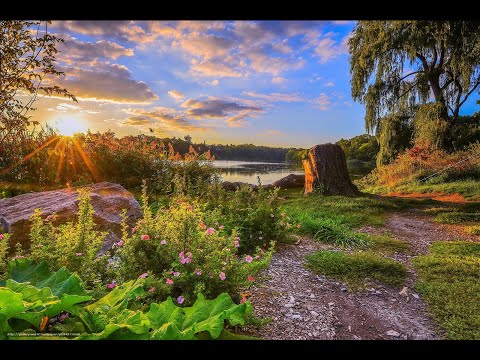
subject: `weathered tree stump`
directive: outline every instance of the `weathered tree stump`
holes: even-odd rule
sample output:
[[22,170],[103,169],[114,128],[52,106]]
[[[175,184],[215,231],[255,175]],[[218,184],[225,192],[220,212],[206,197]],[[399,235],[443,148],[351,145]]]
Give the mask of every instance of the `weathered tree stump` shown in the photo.
[[354,196],[359,194],[357,187],[352,183],[348,172],[345,155],[342,149],[339,145],[330,143],[315,146],[308,152],[308,159],[302,161],[305,172],[305,194],[311,193],[315,190],[326,195],[345,195]]

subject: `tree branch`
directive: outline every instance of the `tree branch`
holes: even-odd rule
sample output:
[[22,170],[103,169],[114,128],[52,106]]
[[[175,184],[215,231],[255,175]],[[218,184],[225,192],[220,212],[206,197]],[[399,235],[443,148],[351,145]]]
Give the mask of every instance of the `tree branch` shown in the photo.
[[429,68],[428,63],[425,57],[421,54],[417,52],[416,55],[419,58],[423,65],[425,71],[429,70]]
[[461,107],[465,102],[468,98],[473,92],[480,84],[480,82],[479,80],[465,96],[463,100],[460,102],[459,107]]

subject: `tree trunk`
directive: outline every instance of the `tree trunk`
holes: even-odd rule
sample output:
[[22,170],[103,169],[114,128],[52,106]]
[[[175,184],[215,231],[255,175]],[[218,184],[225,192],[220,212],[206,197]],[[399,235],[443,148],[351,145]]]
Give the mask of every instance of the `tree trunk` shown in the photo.
[[440,86],[440,74],[438,73],[434,73],[436,74],[431,74],[428,76],[430,85],[436,102],[442,105],[442,112],[441,116],[443,120],[449,121],[448,110],[445,100],[443,92]]
[[307,160],[303,160],[303,165],[305,172],[305,194],[311,193],[315,190],[326,195],[345,195],[354,196],[359,194],[357,187],[351,182],[347,167],[345,155],[342,149],[338,144],[329,144],[315,145],[309,152]]

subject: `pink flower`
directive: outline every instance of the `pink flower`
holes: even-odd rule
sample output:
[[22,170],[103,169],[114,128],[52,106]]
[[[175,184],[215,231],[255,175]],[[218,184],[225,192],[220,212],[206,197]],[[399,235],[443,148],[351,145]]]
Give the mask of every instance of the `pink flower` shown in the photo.
[[247,298],[246,297],[242,297],[242,299],[240,301],[241,304],[246,302],[247,300]]
[[2,234],[0,234],[0,240],[4,239],[4,235]]
[[181,294],[179,297],[178,295],[177,302],[177,303],[181,305],[182,304],[183,304],[185,300],[183,296]]
[[255,259],[259,259],[260,257],[261,256],[257,255],[256,254]]
[[18,255],[13,258],[17,259],[21,259],[25,258],[25,256],[19,255]]
[[202,275],[202,271],[200,269],[196,268],[195,270],[195,274],[198,276]]
[[240,245],[238,240],[237,240],[234,241],[234,245],[237,249]]
[[132,228],[132,233],[136,233],[134,232],[138,231],[138,226],[134,226],[136,227]]
[[116,287],[117,286],[116,283],[112,282],[112,283],[107,284],[107,288],[109,289],[112,289]]
[[155,288],[153,287],[152,287],[147,291],[152,294],[155,292]]
[[226,279],[226,276],[224,272],[221,272],[219,275],[219,277],[222,281]]
[[173,280],[172,280],[168,278],[166,280],[166,284],[171,285],[175,284],[174,283]]
[[185,257],[187,258],[181,258],[181,263],[183,264],[187,264],[191,262],[191,258],[189,257]]
[[148,273],[144,272],[146,273],[142,273],[138,278],[138,279],[142,279],[147,277],[148,275]]
[[187,254],[187,257],[191,258],[192,257],[192,253],[191,252],[187,252],[186,256]]
[[76,255],[78,257],[84,255],[82,254],[84,253],[79,252],[75,253],[75,257]]
[[226,227],[222,225],[218,227],[220,228],[218,229],[222,230]]
[[237,236],[235,236],[234,239],[235,241],[239,241],[241,239]]
[[174,277],[178,277],[180,274],[180,272],[174,272],[173,275]]
[[161,240],[160,244],[163,245],[165,245],[167,243],[166,240]]
[[249,263],[251,263],[253,259],[250,255],[248,255],[245,257],[245,261]]
[[201,219],[199,223],[202,229],[206,229],[206,226],[202,220]]
[[252,276],[248,276],[248,278],[247,278],[249,282],[251,282],[255,281],[255,278]]
[[184,251],[183,251],[179,253],[179,257],[182,258],[184,257]]
[[216,230],[214,228],[209,228],[206,230],[206,234],[208,235],[210,235]]
[[143,234],[145,235],[141,235],[141,240],[145,240],[146,241],[150,240],[150,236],[147,234]]

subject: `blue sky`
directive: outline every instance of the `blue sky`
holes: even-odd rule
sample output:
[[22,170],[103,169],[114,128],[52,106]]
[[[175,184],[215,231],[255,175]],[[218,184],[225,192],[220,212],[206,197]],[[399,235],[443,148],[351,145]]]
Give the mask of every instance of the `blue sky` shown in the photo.
[[[364,133],[364,108],[351,100],[347,40],[354,26],[352,21],[55,21],[49,29],[65,39],[65,44],[60,47],[59,64],[66,75],[59,83],[77,96],[79,103],[57,98],[44,98],[39,102],[35,116],[43,122],[59,125],[59,129],[105,131],[110,129],[120,136],[131,134],[148,133],[152,128],[158,136],[191,136],[195,142],[220,143],[249,143],[279,146],[307,147]],[[476,111],[474,101],[469,101],[462,111],[469,113]]]

